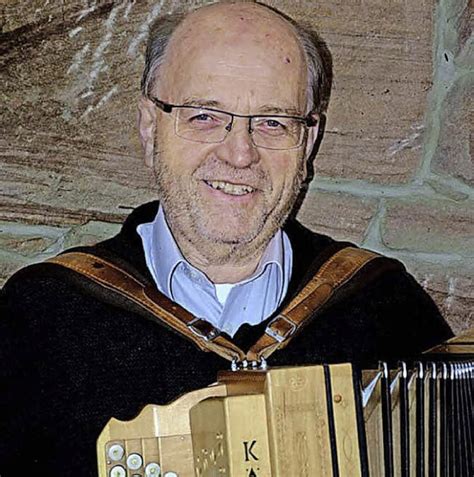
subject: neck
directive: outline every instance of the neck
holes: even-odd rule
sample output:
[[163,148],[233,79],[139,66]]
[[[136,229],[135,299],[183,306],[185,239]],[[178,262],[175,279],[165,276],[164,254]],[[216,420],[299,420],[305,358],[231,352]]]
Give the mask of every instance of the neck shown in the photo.
[[195,267],[200,270],[214,283],[237,283],[249,277],[253,274],[257,267],[263,254],[265,247],[253,251],[251,255],[245,253],[245,246],[239,248],[234,245],[222,244],[222,246],[215,244],[208,250],[212,253],[206,254],[202,252],[203,246],[198,251],[195,245],[181,236],[176,242],[186,260]]

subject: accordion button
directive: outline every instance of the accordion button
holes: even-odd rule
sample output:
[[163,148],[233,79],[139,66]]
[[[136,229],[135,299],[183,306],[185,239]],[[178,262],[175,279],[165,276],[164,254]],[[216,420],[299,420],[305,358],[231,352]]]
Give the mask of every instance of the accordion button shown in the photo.
[[115,445],[111,445],[108,451],[108,457],[113,461],[118,461],[122,459],[124,454],[124,448],[119,444],[113,444]]
[[124,468],[122,466],[118,465],[116,466],[115,466],[110,470],[109,477],[126,477],[126,472]]
[[172,471],[171,471],[164,473],[164,477],[178,477],[178,474]]
[[148,477],[159,477],[160,475],[161,469],[159,464],[157,463],[150,463],[146,466],[145,471],[145,476]]
[[132,470],[136,470],[143,466],[143,460],[141,456],[137,453],[133,453],[128,456],[127,460],[127,464],[128,468]]

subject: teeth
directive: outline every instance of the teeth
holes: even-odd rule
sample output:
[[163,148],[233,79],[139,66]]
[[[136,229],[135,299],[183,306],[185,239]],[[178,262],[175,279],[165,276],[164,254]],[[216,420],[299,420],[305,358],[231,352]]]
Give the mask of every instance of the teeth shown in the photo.
[[219,190],[227,194],[234,195],[244,195],[252,192],[255,190],[251,186],[245,185],[237,185],[222,181],[206,181],[206,183],[216,190]]

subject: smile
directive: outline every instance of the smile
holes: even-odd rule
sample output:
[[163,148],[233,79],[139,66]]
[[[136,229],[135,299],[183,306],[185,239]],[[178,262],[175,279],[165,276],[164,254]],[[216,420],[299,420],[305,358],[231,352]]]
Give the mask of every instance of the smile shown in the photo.
[[214,189],[230,195],[240,196],[248,194],[254,192],[255,190],[254,188],[248,185],[244,185],[234,184],[228,182],[222,181],[204,181],[207,185]]

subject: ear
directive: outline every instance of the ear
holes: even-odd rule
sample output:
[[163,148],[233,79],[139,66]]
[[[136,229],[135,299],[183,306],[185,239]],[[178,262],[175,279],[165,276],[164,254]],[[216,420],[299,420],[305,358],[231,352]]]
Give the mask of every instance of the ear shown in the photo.
[[320,116],[316,113],[314,113],[313,116],[317,121],[316,125],[312,127],[308,128],[308,134],[306,143],[305,147],[304,166],[305,170],[304,175],[305,180],[307,176],[308,162],[316,142],[318,138],[320,122]]
[[154,146],[156,126],[156,108],[152,101],[142,96],[138,103],[138,126],[140,139],[144,154],[144,158],[146,166],[152,168],[153,166]]
[[318,137],[320,124],[320,118],[319,114],[315,113],[311,114],[317,122],[315,126],[308,128],[308,135],[305,150],[305,156],[306,160],[308,159],[313,149]]

